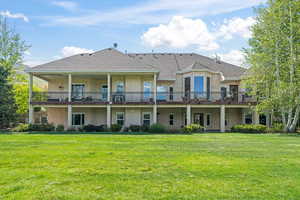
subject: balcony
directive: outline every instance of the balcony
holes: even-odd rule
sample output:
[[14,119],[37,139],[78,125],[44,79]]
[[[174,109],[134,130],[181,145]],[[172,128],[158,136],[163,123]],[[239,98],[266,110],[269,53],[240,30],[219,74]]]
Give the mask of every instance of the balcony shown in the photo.
[[[244,93],[229,94],[225,95],[220,92],[209,92],[211,93],[204,92],[198,93],[200,92],[157,92],[156,99],[158,104],[238,104],[255,103],[255,98],[248,96]],[[69,92],[33,92],[31,104],[94,104],[108,104],[109,102],[107,93],[95,92],[90,92],[72,93],[70,103],[68,98]],[[154,104],[154,92],[113,92],[110,96],[110,102],[113,104]]]

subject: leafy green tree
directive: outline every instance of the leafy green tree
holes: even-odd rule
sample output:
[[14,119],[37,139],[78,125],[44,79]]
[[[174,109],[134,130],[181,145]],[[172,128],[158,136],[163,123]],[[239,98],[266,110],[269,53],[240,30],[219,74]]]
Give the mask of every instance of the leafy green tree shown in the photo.
[[284,131],[289,132],[294,132],[299,117],[300,109],[300,59],[299,55],[300,51],[300,1],[294,0],[269,0],[266,7],[258,9],[257,23],[252,28],[253,36],[249,41],[250,48],[246,50],[247,60],[251,67],[245,80],[245,84],[251,88],[251,94],[257,96],[258,100],[257,110],[261,112],[274,113],[272,112],[280,113],[281,118],[284,125]]
[[19,35],[14,32],[14,30],[9,27],[7,22],[5,18],[0,18],[0,129],[9,126],[11,122],[13,122],[16,118],[16,111],[17,107],[15,102],[12,83],[11,79],[13,72],[13,68],[18,67],[22,62],[23,54],[28,48],[25,44],[21,39]]

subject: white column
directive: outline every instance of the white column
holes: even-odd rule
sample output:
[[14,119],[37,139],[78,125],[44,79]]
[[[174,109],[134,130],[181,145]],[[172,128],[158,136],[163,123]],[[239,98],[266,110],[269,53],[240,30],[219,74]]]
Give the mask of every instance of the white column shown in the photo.
[[157,123],[157,106],[156,103],[153,107],[153,124]]
[[109,74],[107,74],[107,94],[108,92],[107,97],[107,101],[110,102],[111,102],[111,75]]
[[34,121],[34,112],[33,107],[31,101],[32,103],[32,99],[33,83],[33,76],[30,72],[29,77],[29,100],[28,98],[29,104],[29,124],[32,124]]
[[72,75],[70,74],[68,74],[68,101],[71,102],[72,100]]
[[225,105],[221,105],[220,110],[220,132],[225,132],[226,129],[225,124]]
[[255,125],[259,124],[259,114],[255,109],[253,112],[253,124],[257,124]]
[[187,121],[187,125],[190,125],[191,123],[191,105],[187,105],[186,115]]
[[107,105],[107,128],[110,128],[111,126],[111,105]]
[[156,104],[157,94],[157,74],[154,74],[153,83],[153,99],[155,104]]
[[71,128],[72,126],[72,105],[68,105],[68,128]]

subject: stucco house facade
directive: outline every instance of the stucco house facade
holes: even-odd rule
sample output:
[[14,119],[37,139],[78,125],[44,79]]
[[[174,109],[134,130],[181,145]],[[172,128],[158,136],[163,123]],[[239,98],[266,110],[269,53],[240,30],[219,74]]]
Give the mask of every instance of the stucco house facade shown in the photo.
[[[30,76],[30,102],[29,121],[33,124],[33,107],[40,106],[47,108],[48,121],[56,125],[62,124],[66,127],[77,127],[89,124],[102,125],[120,124],[124,126],[160,123],[171,129],[178,129],[187,124],[196,123],[201,124],[207,130],[224,132],[236,124],[251,123],[259,123],[259,115],[251,110],[251,106],[255,105],[254,98],[246,95],[241,83],[241,78],[247,69],[193,53],[146,53],[123,53],[111,47],[94,53],[79,54],[27,69]],[[48,81],[48,91],[41,93],[32,92],[33,76]]]

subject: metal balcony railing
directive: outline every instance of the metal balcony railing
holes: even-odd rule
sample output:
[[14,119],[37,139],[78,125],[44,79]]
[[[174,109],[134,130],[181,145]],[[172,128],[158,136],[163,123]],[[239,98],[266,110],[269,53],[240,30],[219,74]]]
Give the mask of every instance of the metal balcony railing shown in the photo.
[[[256,99],[246,94],[241,92],[237,93],[229,93],[225,94],[220,92],[157,92],[156,99],[158,104],[177,103],[189,103],[193,104],[210,103],[222,103],[226,104],[241,103],[245,103],[256,102]],[[108,94],[99,92],[73,92],[71,96],[71,102],[80,102],[84,103],[99,102],[104,103],[111,102],[114,104],[139,103],[154,103],[154,92],[112,92],[110,101],[108,98]],[[68,92],[34,92],[32,96],[32,102],[41,103],[61,103],[68,102]]]

